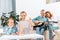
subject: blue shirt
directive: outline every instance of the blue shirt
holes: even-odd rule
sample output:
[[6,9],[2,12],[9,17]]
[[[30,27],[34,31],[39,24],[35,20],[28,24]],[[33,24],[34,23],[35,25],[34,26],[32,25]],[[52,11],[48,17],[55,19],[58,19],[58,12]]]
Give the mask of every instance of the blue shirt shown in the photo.
[[34,22],[38,20],[39,21],[47,22],[48,20],[48,19],[44,17],[39,16],[35,18],[32,20]]
[[8,27],[10,26],[5,26],[4,29],[4,33],[8,35],[15,34],[17,31],[17,27],[15,26],[12,28]]
[[[37,17],[32,20],[33,22],[38,21],[43,21],[44,23],[49,21],[48,20],[46,17],[39,16]],[[45,28],[43,29],[47,28],[47,26],[46,28],[44,24],[41,28]]]

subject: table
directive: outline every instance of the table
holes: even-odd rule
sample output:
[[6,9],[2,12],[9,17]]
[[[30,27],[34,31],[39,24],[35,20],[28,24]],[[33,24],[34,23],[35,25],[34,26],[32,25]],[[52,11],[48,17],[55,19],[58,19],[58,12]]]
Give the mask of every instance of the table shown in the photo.
[[7,40],[12,39],[18,39],[16,40],[23,39],[31,39],[42,38],[44,39],[44,36],[43,35],[35,34],[26,34],[24,35],[4,35],[0,37],[0,40],[5,40],[9,39]]

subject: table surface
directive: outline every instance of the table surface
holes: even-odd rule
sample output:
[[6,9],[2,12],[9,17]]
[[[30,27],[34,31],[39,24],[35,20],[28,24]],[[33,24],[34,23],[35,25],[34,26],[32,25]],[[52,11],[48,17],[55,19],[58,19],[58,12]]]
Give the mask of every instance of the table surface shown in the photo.
[[26,34],[24,35],[4,35],[0,37],[0,40],[5,39],[33,39],[40,38],[44,38],[44,36],[43,35],[35,34]]

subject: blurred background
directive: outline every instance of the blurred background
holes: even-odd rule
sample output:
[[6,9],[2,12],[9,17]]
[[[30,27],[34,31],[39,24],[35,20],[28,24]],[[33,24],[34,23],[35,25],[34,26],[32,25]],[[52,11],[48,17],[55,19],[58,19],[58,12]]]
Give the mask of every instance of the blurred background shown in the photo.
[[[19,15],[21,11],[26,11],[28,15],[27,16],[32,18],[32,19],[39,15],[40,15],[40,11],[43,9],[46,11],[50,11],[53,15],[53,19],[56,20],[60,20],[60,10],[59,12],[60,8],[60,0],[0,0],[0,24],[1,26],[1,16],[5,15],[3,16],[9,17],[9,13],[12,14],[11,12],[14,11],[14,14]],[[2,17],[2,19],[3,18],[5,17]]]
[[[35,17],[41,14],[38,14],[41,12],[39,11],[43,9],[46,10],[51,11],[52,15],[53,13],[53,18],[56,19],[58,18],[59,20],[60,14],[60,10],[59,12],[60,6],[60,0],[0,0],[0,18],[2,14],[2,13],[6,13],[7,18],[9,16],[8,13],[9,12],[13,11],[17,14],[19,15],[21,11],[26,11],[27,13],[28,15],[29,13],[28,17],[34,18]],[[1,23],[1,22],[0,21],[0,23]]]
[[[0,0],[0,27],[2,22],[1,22],[2,20],[1,20],[1,16],[3,19],[4,17],[2,17],[4,13],[4,16],[9,17],[10,16],[9,13],[12,14],[11,12],[14,11],[14,14],[19,15],[21,11],[26,11],[28,15],[26,16],[31,17],[32,19],[38,16],[38,15],[40,15],[40,12],[43,8],[45,11],[50,11],[53,14],[53,20],[58,21],[59,22],[58,24],[58,26],[60,26],[60,0]],[[2,29],[0,30],[1,33],[3,31]],[[60,40],[60,39],[57,39],[57,40]],[[2,31],[1,31],[2,30]],[[58,35],[57,36],[58,36]],[[57,37],[56,38],[57,38]]]

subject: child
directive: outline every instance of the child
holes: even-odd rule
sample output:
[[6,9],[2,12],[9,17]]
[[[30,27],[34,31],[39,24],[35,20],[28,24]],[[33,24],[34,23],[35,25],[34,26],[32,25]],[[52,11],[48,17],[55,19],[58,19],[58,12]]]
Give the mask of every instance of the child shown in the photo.
[[8,21],[7,25],[4,27],[4,30],[5,34],[9,35],[13,35],[17,33],[17,28],[15,24],[14,26],[14,22],[13,18],[9,18]]

